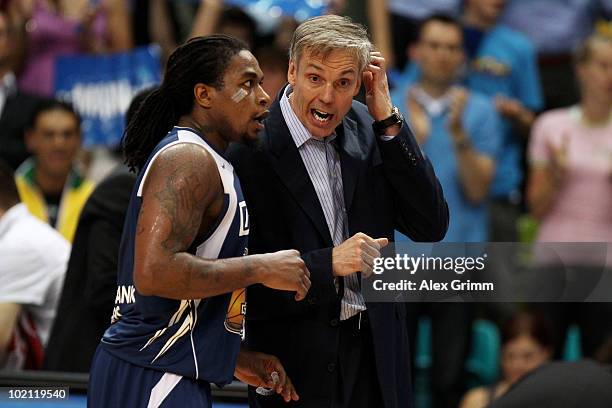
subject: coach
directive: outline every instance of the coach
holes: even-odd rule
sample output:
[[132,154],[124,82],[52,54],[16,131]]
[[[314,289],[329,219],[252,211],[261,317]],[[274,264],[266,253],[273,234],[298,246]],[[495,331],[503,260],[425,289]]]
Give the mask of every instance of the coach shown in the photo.
[[[247,342],[250,349],[276,354],[293,380],[300,397],[293,407],[408,407],[410,402],[409,357],[404,304],[372,304],[364,302],[360,289],[360,272],[369,273],[375,258],[397,229],[417,241],[435,241],[444,238],[448,222],[448,208],[431,165],[421,152],[409,128],[397,110],[391,104],[383,56],[373,51],[365,29],[342,17],[329,15],[306,20],[295,32],[291,43],[288,82],[272,106],[259,142],[252,147],[236,146],[229,153],[242,184],[250,215],[250,253],[257,253],[292,248],[299,250],[311,274],[312,286],[305,301],[296,302],[292,293],[268,289],[260,285],[249,288],[247,295]],[[262,396],[250,389],[249,398],[252,407],[282,407],[285,402],[275,396]],[[366,106],[353,100],[363,82],[366,89]]]

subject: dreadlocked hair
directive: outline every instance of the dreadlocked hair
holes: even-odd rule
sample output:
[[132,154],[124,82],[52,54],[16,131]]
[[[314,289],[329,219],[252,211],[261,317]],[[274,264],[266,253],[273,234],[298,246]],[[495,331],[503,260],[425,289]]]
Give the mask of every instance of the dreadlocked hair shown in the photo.
[[142,103],[125,129],[122,142],[126,163],[132,171],[140,171],[145,164],[150,154],[162,138],[167,134],[183,115],[190,113],[193,109],[194,97],[194,88],[196,84],[203,83],[218,89],[223,89],[223,77],[231,59],[242,50],[248,49],[247,45],[241,41],[232,37],[224,35],[212,35],[210,36],[193,38],[176,49],[171,55],[168,60],[163,81],[159,88],[150,93]]

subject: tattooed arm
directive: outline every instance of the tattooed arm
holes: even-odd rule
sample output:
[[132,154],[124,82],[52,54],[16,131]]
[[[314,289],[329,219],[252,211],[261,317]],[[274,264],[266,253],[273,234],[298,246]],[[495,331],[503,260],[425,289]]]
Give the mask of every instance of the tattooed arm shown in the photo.
[[169,147],[158,156],[152,165],[144,185],[135,241],[134,279],[137,290],[144,295],[153,295],[175,299],[187,299],[206,298],[258,283],[280,290],[296,291],[296,301],[304,298],[310,286],[309,273],[298,252],[294,250],[266,254],[224,259],[203,259],[187,252],[202,227],[205,231],[212,225],[202,225],[204,216],[214,203],[216,197],[223,192],[221,180],[214,160],[206,150],[198,145],[185,143]]

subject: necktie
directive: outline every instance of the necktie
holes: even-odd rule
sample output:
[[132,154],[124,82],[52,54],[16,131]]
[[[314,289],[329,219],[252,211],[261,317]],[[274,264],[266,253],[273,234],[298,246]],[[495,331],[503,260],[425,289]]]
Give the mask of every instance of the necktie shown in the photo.
[[[336,141],[334,135],[324,139],[325,153],[327,165],[328,177],[333,199],[333,218],[331,235],[335,246],[339,245],[348,238],[349,234],[348,227],[348,219],[344,200],[340,161],[335,145]],[[345,320],[365,309],[365,303],[362,295],[360,291],[359,278],[356,272],[344,277],[344,293],[341,306],[340,319]]]

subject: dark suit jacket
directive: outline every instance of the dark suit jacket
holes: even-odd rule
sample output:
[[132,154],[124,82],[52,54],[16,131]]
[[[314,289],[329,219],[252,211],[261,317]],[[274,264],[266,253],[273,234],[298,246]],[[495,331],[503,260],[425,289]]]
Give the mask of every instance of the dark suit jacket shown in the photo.
[[14,170],[26,159],[30,156],[24,141],[24,132],[30,121],[34,111],[40,102],[41,98],[31,95],[18,92],[9,96],[6,101],[0,117],[0,159],[5,160]]
[[88,199],[81,213],[73,244],[57,313],[46,351],[44,369],[55,371],[89,372],[92,359],[95,351],[105,330],[109,326],[117,288],[117,264],[120,240],[125,216],[136,176],[125,169],[121,168],[116,170],[99,184]]
[[[240,180],[248,206],[250,226],[249,253],[263,253],[292,248],[299,250],[311,274],[312,286],[305,301],[295,302],[293,293],[274,290],[258,285],[249,288],[247,294],[247,320],[246,335],[249,348],[279,356],[302,399],[294,406],[319,408],[328,406],[337,387],[335,368],[338,352],[340,299],[334,285],[331,260],[333,244],[322,209],[311,181],[276,101],[272,107],[259,143],[254,147],[232,146],[228,153]],[[400,134],[390,141],[383,142],[373,133],[371,117],[363,104],[354,102],[351,110],[337,129],[344,192],[350,236],[360,231],[372,237],[393,239],[395,227],[417,241],[437,241],[444,237],[448,222],[448,209],[440,186],[429,162],[423,156],[408,126],[404,123]],[[404,304],[368,304],[374,343],[374,353],[386,408],[410,406],[409,356]],[[275,397],[265,397],[259,400],[262,406],[273,406],[265,403]]]

